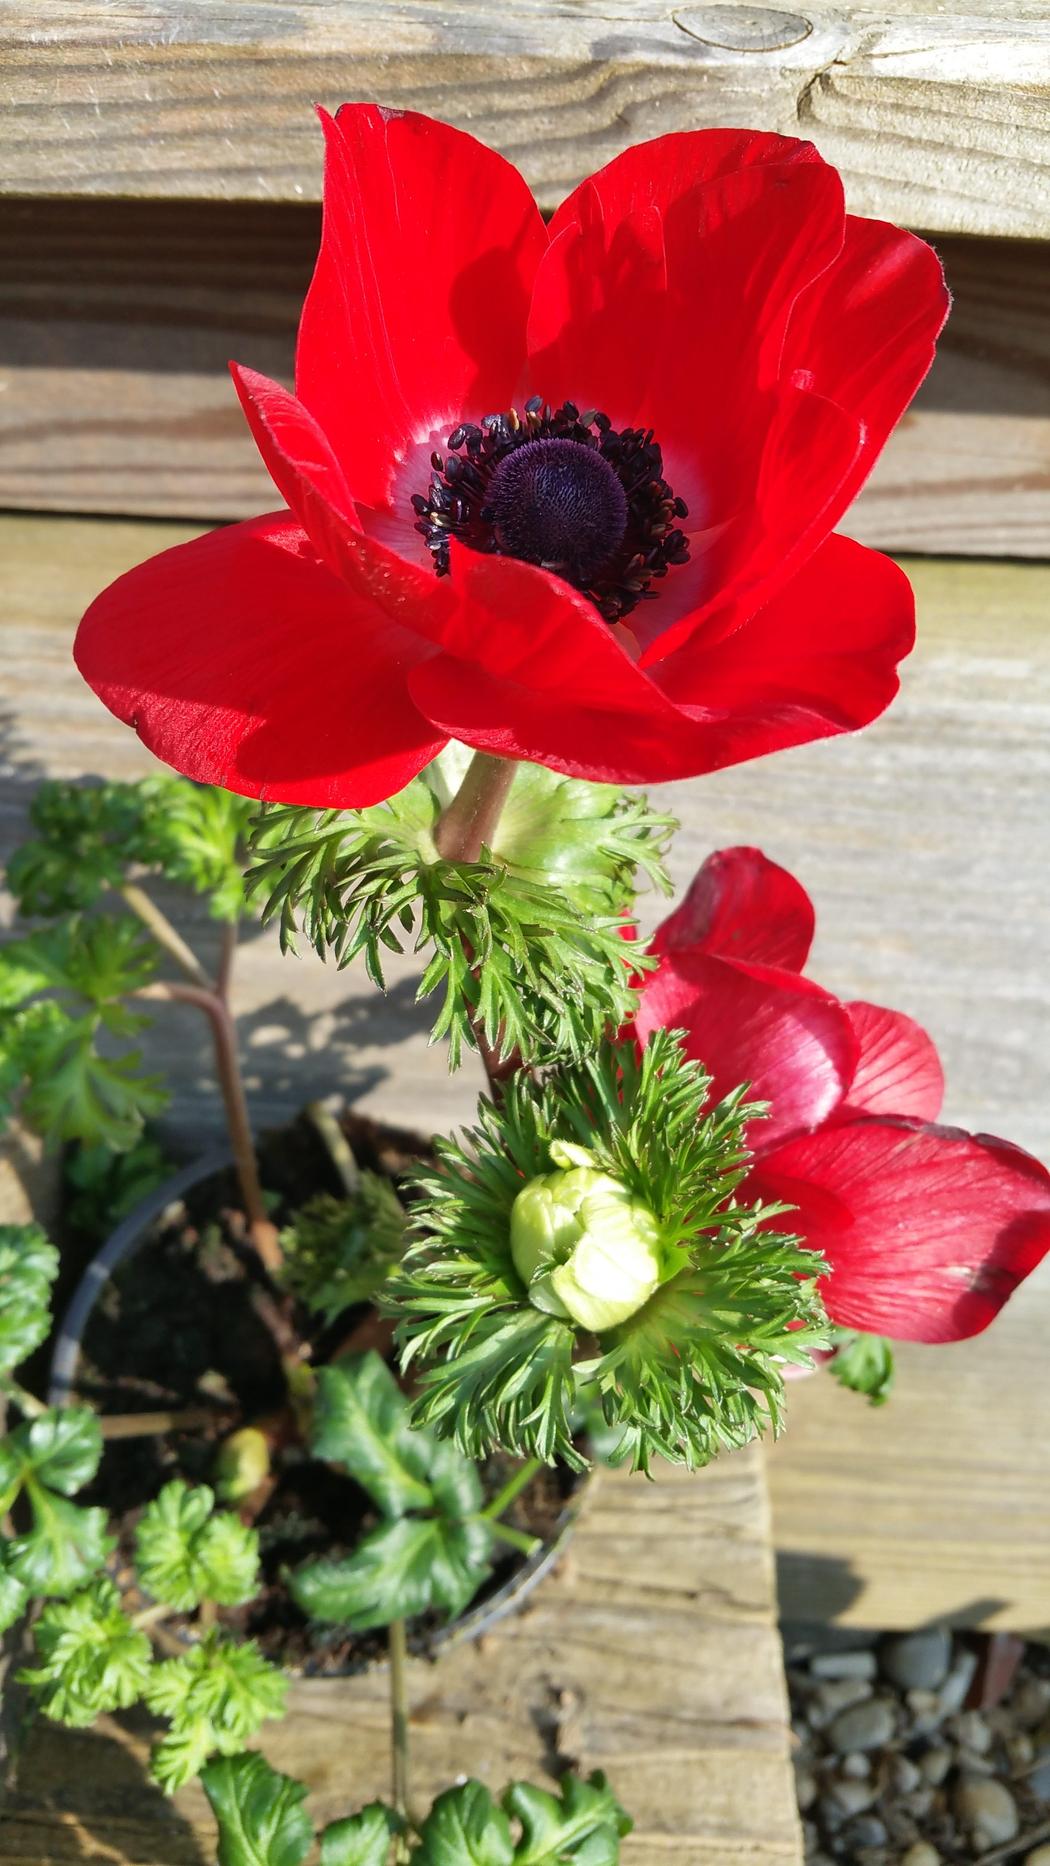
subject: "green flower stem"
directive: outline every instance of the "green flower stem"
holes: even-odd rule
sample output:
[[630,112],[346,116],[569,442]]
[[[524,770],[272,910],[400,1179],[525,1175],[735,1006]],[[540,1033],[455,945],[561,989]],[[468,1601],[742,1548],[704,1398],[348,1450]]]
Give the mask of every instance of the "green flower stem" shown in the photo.
[[542,1545],[542,1538],[536,1537],[515,1529],[501,1522],[489,1520],[487,1525],[492,1535],[498,1540],[513,1548],[527,1557],[531,1557]]
[[249,1235],[267,1269],[272,1273],[279,1271],[283,1262],[276,1226],[269,1219],[263,1198],[239,1060],[234,1022],[228,1004],[210,987],[160,982],[142,987],[134,996],[143,1000],[164,998],[193,1005],[207,1016],[212,1032],[216,1065],[239,1184],[249,1224]]
[[489,1520],[500,1517],[531,1482],[536,1475],[545,1467],[539,1458],[530,1458],[517,1470],[480,1513],[483,1518]]
[[198,959],[168,919],[141,887],[133,883],[125,883],[118,890],[127,905],[143,923],[156,941],[195,985],[206,990],[212,990],[211,981]]
[[222,927],[219,962],[215,982],[215,991],[224,1002],[228,1002],[233,968],[237,950],[238,938],[238,927],[236,921],[224,921]]
[[500,816],[518,769],[517,763],[481,752],[474,753],[459,790],[441,816],[435,831],[435,842],[438,852],[446,861],[477,862],[483,846],[491,847]]
[[[407,1686],[407,1646],[405,1621],[398,1619],[391,1622],[388,1629],[392,1758],[392,1799],[395,1810],[405,1824],[409,1822],[408,1802],[409,1788],[409,1740]],[[400,1860],[408,1859],[403,1835],[399,1837],[396,1857]]]
[[319,1135],[325,1147],[348,1196],[353,1197],[360,1191],[360,1172],[355,1156],[337,1119],[324,1103],[316,1100],[307,1104],[304,1111]]
[[10,1376],[1,1376],[0,1381],[0,1391],[15,1403],[24,1416],[28,1418],[39,1417],[47,1411],[47,1406]]

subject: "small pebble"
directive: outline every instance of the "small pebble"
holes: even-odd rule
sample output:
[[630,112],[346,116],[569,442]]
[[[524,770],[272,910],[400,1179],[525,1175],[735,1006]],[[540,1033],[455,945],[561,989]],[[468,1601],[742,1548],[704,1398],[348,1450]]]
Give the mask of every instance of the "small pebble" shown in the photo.
[[931,1627],[912,1633],[883,1640],[879,1649],[879,1662],[883,1675],[902,1690],[920,1689],[937,1690],[948,1676],[951,1663],[952,1645],[950,1630],[943,1627]]
[[850,1845],[858,1849],[883,1847],[888,1839],[887,1827],[876,1815],[865,1813],[850,1822],[848,1830],[848,1840]]
[[986,1754],[991,1747],[992,1733],[985,1719],[979,1712],[971,1710],[962,1712],[952,1718],[949,1728],[952,1735],[969,1750],[979,1755]]
[[953,1803],[955,1813],[960,1822],[971,1831],[976,1842],[989,1847],[1005,1843],[1015,1838],[1019,1827],[1018,1811],[1013,1796],[1004,1784],[989,1778],[964,1776],[956,1786]]
[[844,1757],[841,1766],[841,1772],[844,1776],[855,1779],[867,1779],[871,1773],[871,1764],[869,1756],[860,1752],[852,1752]]
[[817,1687],[810,1705],[808,1714],[810,1725],[821,1730],[836,1714],[852,1706],[870,1699],[873,1690],[870,1682],[860,1679],[842,1679],[822,1683]]
[[941,1855],[928,1843],[924,1841],[918,1841],[901,1857],[900,1866],[941,1866]]
[[1027,1854],[1024,1859],[1023,1866],[1050,1866],[1050,1844],[1039,1846]]
[[898,1793],[904,1794],[909,1793],[919,1787],[922,1777],[920,1769],[914,1762],[904,1755],[899,1755],[892,1758],[890,1776],[893,1789]]
[[834,1719],[827,1733],[830,1744],[840,1754],[858,1750],[879,1749],[892,1740],[897,1724],[893,1705],[885,1699],[873,1699],[855,1705],[840,1712]]
[[832,1782],[830,1789],[830,1796],[837,1808],[847,1816],[858,1815],[871,1807],[876,1799],[876,1791],[870,1782],[847,1779],[839,1779]]
[[868,1648],[853,1651],[833,1652],[818,1654],[811,1659],[809,1666],[810,1675],[814,1678],[828,1680],[857,1679],[874,1680],[877,1673],[877,1662],[875,1653]]
[[1033,1762],[1035,1755],[1035,1748],[1032,1737],[1024,1730],[1007,1733],[1005,1740],[1007,1755],[1011,1768],[1016,1771],[1025,1769]]
[[964,1649],[959,1654],[938,1693],[942,1715],[947,1716],[961,1710],[976,1672],[978,1663],[976,1654]]
[[1027,1777],[1028,1784],[1032,1792],[1038,1799],[1050,1802],[1050,1755],[1033,1769],[1028,1772]]
[[925,1782],[935,1787],[943,1783],[953,1764],[953,1753],[947,1746],[938,1746],[929,1750],[920,1758],[919,1767]]
[[929,1813],[934,1803],[935,1793],[933,1787],[923,1786],[907,1792],[902,1798],[901,1805],[907,1813],[917,1821],[923,1821]]
[[1010,1703],[1010,1709],[1015,1721],[1027,1728],[1035,1727],[1050,1710],[1050,1680],[1039,1677],[1027,1676],[1019,1684]]
[[796,1773],[795,1779],[797,1800],[800,1811],[804,1813],[812,1806],[816,1799],[818,1790],[816,1780],[808,1770],[801,1770]]
[[959,1768],[972,1774],[990,1776],[996,1773],[994,1762],[987,1756],[968,1749],[965,1745],[960,1745],[956,1752],[956,1763]]

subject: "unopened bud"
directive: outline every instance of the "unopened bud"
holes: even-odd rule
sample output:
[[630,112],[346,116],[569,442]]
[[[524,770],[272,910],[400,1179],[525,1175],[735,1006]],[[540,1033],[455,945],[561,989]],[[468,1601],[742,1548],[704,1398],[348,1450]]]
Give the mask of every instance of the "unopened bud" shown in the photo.
[[259,1428],[248,1426],[235,1431],[219,1447],[213,1468],[214,1486],[219,1499],[235,1505],[256,1490],[270,1472],[270,1447],[266,1436]]
[[515,1198],[510,1219],[512,1259],[535,1307],[573,1321],[598,1333],[624,1322],[646,1303],[667,1272],[661,1227],[652,1210],[619,1181],[596,1166],[591,1151],[574,1143],[554,1141],[549,1148],[556,1170],[531,1180]]

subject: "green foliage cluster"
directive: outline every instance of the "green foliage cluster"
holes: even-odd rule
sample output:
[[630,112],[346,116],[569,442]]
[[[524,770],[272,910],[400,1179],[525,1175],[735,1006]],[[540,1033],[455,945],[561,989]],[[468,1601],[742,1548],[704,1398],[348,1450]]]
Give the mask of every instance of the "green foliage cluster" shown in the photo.
[[249,891],[263,902],[263,920],[279,919],[283,949],[293,950],[298,929],[321,956],[331,952],[342,967],[362,953],[369,979],[384,988],[383,951],[431,951],[417,998],[441,994],[432,1040],[448,1039],[450,1068],[458,1067],[465,1045],[476,1047],[478,1032],[499,1057],[519,1056],[529,1064],[585,1055],[606,1028],[622,1026],[633,1010],[632,973],[649,965],[638,943],[625,938],[625,916],[634,902],[639,869],[658,886],[667,885],[660,860],[672,820],[650,810],[645,800],[611,787],[583,784],[536,767],[520,766],[493,847],[471,862],[441,859],[434,838],[447,793],[440,761],[380,807],[347,813],[276,806],[264,810],[255,833]]
[[230,793],[173,776],[159,775],[130,782],[105,782],[80,785],[58,780],[45,781],[35,793],[29,814],[34,835],[13,854],[7,879],[22,914],[51,919],[93,906],[105,894],[119,891],[135,873],[152,872],[206,897],[213,917],[235,921],[246,911],[243,885],[244,845],[255,803]]
[[[37,1663],[20,1674],[47,1716],[66,1725],[89,1726],[98,1715],[142,1701],[169,1726],[154,1748],[150,1766],[155,1779],[170,1793],[194,1777],[211,1755],[238,1752],[267,1718],[282,1714],[287,1682],[250,1641],[237,1641],[220,1629],[211,1629],[177,1658],[156,1660],[145,1626],[152,1614],[148,1609],[138,1619],[128,1613],[113,1582],[98,1574],[69,1598],[46,1604],[34,1627]],[[136,1575],[142,1590],[161,1606],[185,1613],[207,1601],[232,1606],[251,1599],[258,1586],[258,1536],[233,1514],[216,1510],[212,1490],[173,1480],[145,1510],[136,1531]]]
[[140,1143],[144,1123],[163,1108],[168,1098],[158,1078],[144,1072],[137,1040],[150,1019],[128,1001],[155,978],[161,954],[154,938],[132,913],[139,875],[158,874],[207,897],[212,915],[232,922],[246,910],[241,874],[251,803],[177,777],[158,776],[129,783],[79,785],[51,780],[39,786],[30,809],[32,836],[12,856],[7,878],[22,913],[48,923],[0,948],[0,1121],[16,1107],[27,1124],[53,1142],[80,1141],[88,1148],[122,1153]]
[[[471,1779],[441,1794],[419,1826],[415,1840],[398,1853],[413,1866],[551,1866],[618,1866],[621,1839],[632,1825],[601,1774],[595,1773],[586,1781],[566,1774],[557,1794],[520,1781],[510,1785],[497,1801],[483,1784]],[[201,1776],[219,1825],[219,1866],[300,1866],[318,1840],[320,1866],[387,1866],[393,1841],[403,1833],[403,1823],[393,1809],[377,1800],[352,1816],[332,1822],[317,1836],[305,1802],[305,1785],[272,1769],[259,1754],[245,1754],[211,1762]]]
[[80,1507],[71,1499],[96,1471],[101,1455],[101,1437],[95,1416],[83,1409],[49,1409],[25,1394],[13,1376],[21,1363],[46,1339],[50,1326],[50,1293],[58,1268],[58,1255],[38,1226],[0,1226],[0,1391],[10,1409],[17,1408],[23,1415],[0,1440],[0,1520],[14,1516],[11,1533],[0,1534],[0,1632],[15,1623],[31,1598],[68,1597],[100,1567],[110,1549],[103,1510]]
[[[781,1422],[784,1362],[807,1363],[809,1349],[825,1340],[815,1282],[823,1263],[794,1237],[770,1227],[784,1207],[740,1204],[734,1196],[748,1169],[745,1126],[764,1110],[737,1093],[703,1113],[709,1083],[700,1065],[687,1059],[676,1033],[659,1032],[641,1054],[632,1042],[607,1043],[582,1063],[565,1065],[540,1082],[521,1073],[508,1084],[501,1106],[481,1101],[479,1123],[463,1142],[437,1141],[438,1167],[418,1172],[417,1236],[383,1294],[398,1319],[404,1365],[422,1368],[415,1418],[478,1458],[495,1447],[581,1466],[572,1431],[578,1400],[590,1394],[620,1438],[612,1460],[647,1470],[654,1455],[693,1467]],[[550,1171],[553,1139],[587,1145],[600,1169],[616,1179],[655,1214],[669,1252],[681,1252],[683,1266],[628,1320],[598,1337],[586,1337],[568,1321],[533,1308],[511,1257],[510,1212],[523,1184]]]
[[288,1578],[294,1599],[312,1619],[365,1630],[438,1609],[450,1618],[463,1611],[487,1576],[496,1531],[483,1512],[482,1486],[477,1468],[452,1445],[411,1426],[409,1405],[388,1367],[377,1353],[349,1356],[318,1371],[312,1447],[314,1454],[345,1469],[368,1494],[381,1518],[348,1555],[328,1555],[306,1564]]
[[284,1259],[280,1277],[285,1287],[312,1312],[331,1322],[353,1305],[370,1299],[402,1257],[407,1223],[405,1212],[390,1181],[380,1174],[362,1170],[356,1192],[341,1199],[323,1193],[308,1201],[279,1236]]

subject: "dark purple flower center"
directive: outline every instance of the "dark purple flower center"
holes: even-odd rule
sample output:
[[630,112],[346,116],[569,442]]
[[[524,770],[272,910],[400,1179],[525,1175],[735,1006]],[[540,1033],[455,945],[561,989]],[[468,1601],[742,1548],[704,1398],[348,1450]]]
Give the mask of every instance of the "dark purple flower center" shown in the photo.
[[650,584],[689,559],[688,539],[674,521],[687,515],[687,507],[663,479],[661,450],[650,431],[627,429],[615,433],[608,416],[596,411],[582,414],[568,401],[554,411],[537,396],[523,410],[488,417],[479,425],[464,422],[449,435],[446,452],[431,455],[433,475],[427,494],[414,494],[411,503],[439,575],[448,574],[453,537],[481,552],[504,554],[544,567],[586,594],[609,623],[619,621],[641,601],[656,596]]

